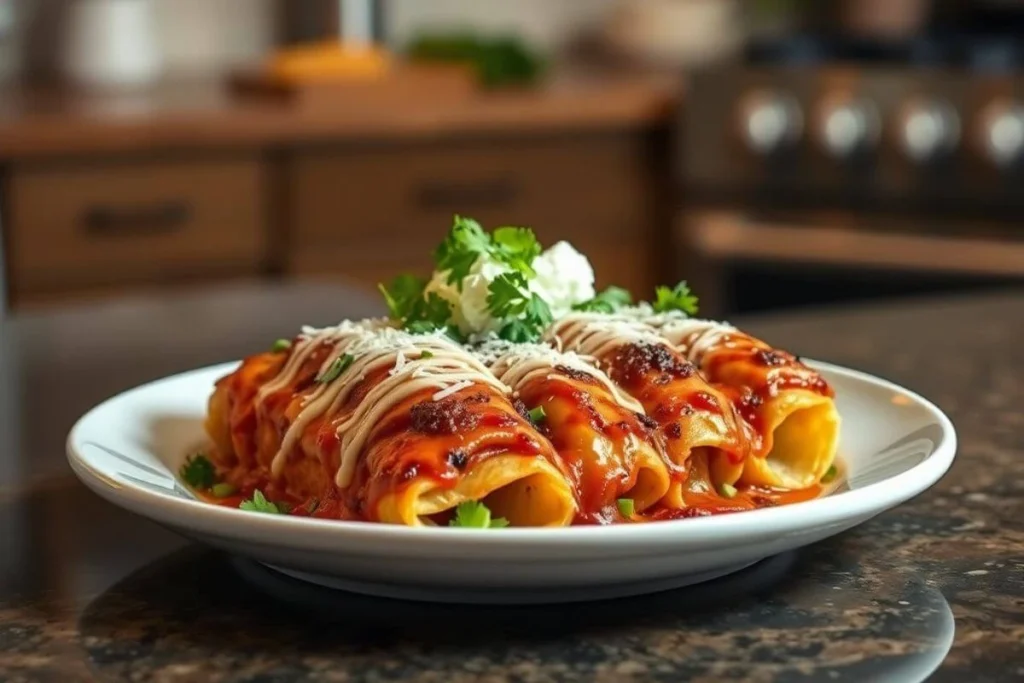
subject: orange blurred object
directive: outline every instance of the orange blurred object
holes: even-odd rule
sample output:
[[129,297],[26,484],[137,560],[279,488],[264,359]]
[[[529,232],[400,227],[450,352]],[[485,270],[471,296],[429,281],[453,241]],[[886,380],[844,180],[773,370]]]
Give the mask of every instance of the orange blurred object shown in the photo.
[[392,55],[385,49],[373,46],[352,46],[334,41],[322,43],[306,44],[281,50],[270,57],[264,68],[264,76],[279,83],[294,84],[316,82],[320,83],[338,81],[379,79],[387,75],[393,67]]

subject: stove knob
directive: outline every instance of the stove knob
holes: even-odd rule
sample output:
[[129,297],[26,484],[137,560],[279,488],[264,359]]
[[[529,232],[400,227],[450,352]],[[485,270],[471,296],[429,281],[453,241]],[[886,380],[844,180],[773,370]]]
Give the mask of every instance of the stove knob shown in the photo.
[[742,135],[748,147],[754,152],[763,156],[769,156],[795,144],[802,133],[803,120],[799,106],[794,98],[781,94],[759,90],[747,97],[741,108],[740,125]]
[[879,118],[876,108],[869,102],[861,100],[846,100],[826,105],[823,110],[820,132],[821,143],[827,152],[835,158],[846,159],[860,152],[866,151],[877,143],[879,132]]
[[912,161],[918,163],[928,163],[952,152],[960,141],[960,123],[956,112],[948,103],[940,101],[915,101],[905,107],[901,118],[900,141],[904,154]]
[[1024,161],[1024,105],[1019,104],[1004,105],[996,109],[987,117],[983,135],[983,143],[985,152],[990,161],[1000,167],[1008,167]]

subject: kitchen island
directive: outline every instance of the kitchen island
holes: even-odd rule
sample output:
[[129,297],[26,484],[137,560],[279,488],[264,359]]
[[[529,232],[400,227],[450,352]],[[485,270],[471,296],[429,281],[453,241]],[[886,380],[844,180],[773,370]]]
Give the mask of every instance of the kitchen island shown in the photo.
[[379,313],[374,299],[332,286],[264,286],[159,298],[140,298],[67,312],[41,313],[4,321],[0,335],[0,530],[6,546],[0,565],[0,679],[7,681],[155,680],[176,681],[629,681],[1015,681],[1024,678],[1024,327],[1024,292],[920,300],[732,321],[797,353],[882,375],[930,398],[950,415],[958,431],[960,449],[951,471],[932,490],[852,530],[795,553],[777,556],[712,583],[645,597],[558,607],[483,608],[406,603],[324,591],[196,545],[101,501],[73,479],[64,460],[62,440],[78,415],[110,394],[172,372],[239,357],[304,323],[323,324],[344,317]]

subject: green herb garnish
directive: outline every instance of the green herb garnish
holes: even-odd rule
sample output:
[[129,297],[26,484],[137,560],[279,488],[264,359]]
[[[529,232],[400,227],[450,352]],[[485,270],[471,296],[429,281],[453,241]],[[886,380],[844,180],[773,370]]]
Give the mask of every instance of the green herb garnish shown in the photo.
[[270,514],[282,514],[281,509],[274,503],[268,501],[260,490],[256,489],[253,494],[252,499],[243,501],[239,504],[239,509],[252,512],[256,512]]
[[463,278],[468,275],[473,265],[478,258],[489,251],[491,247],[491,238],[476,220],[456,215],[449,233],[435,251],[434,256],[437,269],[441,271],[449,271],[447,279],[449,284],[454,284],[461,291]]
[[514,342],[528,342],[537,341],[543,332],[553,321],[553,316],[546,302],[536,294],[529,291],[526,278],[519,272],[499,274],[490,284],[488,289],[487,304],[488,310],[495,318],[508,320],[498,333],[500,338]]
[[635,514],[635,504],[633,499],[627,498],[621,498],[617,500],[618,510],[623,517],[630,518]]
[[434,357],[434,355],[431,351],[427,350],[423,350],[420,355],[420,359],[429,359]]
[[616,286],[610,286],[591,299],[572,306],[574,310],[589,312],[613,313],[619,309],[632,303],[632,297],[629,291]]
[[490,250],[491,255],[498,261],[523,274],[527,277],[535,277],[535,272],[532,267],[532,262],[541,252],[541,246],[531,229],[519,227],[502,227],[495,229],[492,236],[493,244]]
[[291,340],[281,338],[275,341],[271,348],[272,352],[278,353],[286,351],[290,349],[292,344]]
[[725,498],[730,499],[734,498],[738,493],[738,491],[736,487],[727,483],[725,483],[720,486],[720,495]]
[[225,482],[214,484],[211,490],[212,495],[217,498],[225,498],[234,494],[237,492],[237,488],[233,484]]
[[830,483],[835,479],[838,474],[838,470],[835,465],[831,465],[824,475],[822,477],[820,481],[822,483]]
[[505,518],[492,518],[491,512],[483,503],[475,501],[467,501],[457,505],[455,517],[450,521],[449,526],[475,528],[502,528],[510,525]]
[[662,286],[656,288],[653,307],[656,312],[680,311],[690,316],[696,315],[698,310],[698,299],[689,288],[686,281],[682,281],[673,288]]
[[429,333],[441,328],[445,328],[451,317],[452,308],[450,303],[435,292],[425,294],[426,281],[406,274],[396,277],[387,287],[380,283],[378,287],[384,296],[391,318],[400,322],[403,328],[414,334]]
[[216,480],[216,472],[214,467],[210,460],[202,453],[198,453],[187,458],[180,470],[180,476],[188,485],[195,489],[204,489],[213,486]]
[[311,515],[315,513],[318,509],[320,504],[319,498],[313,498],[307,503],[306,512]]
[[330,366],[321,375],[317,377],[315,381],[322,384],[331,382],[339,377],[354,361],[354,357],[349,354],[344,354],[334,360]]
[[546,412],[543,406],[538,406],[528,411],[528,414],[531,421],[536,424],[540,423],[546,419]]

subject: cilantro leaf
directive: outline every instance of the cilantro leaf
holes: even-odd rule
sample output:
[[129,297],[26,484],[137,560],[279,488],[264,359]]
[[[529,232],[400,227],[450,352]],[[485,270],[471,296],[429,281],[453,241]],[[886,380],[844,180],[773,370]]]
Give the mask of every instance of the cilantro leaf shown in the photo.
[[536,274],[531,265],[533,261],[541,252],[541,247],[532,230],[527,228],[506,226],[498,228],[492,234],[493,245],[490,252],[494,258],[527,277],[532,277]]
[[517,272],[501,273],[489,284],[486,302],[488,311],[498,319],[519,315],[524,312],[529,295],[527,281],[523,274]]
[[499,331],[499,338],[514,342],[531,342],[539,339],[543,331],[553,320],[553,316],[547,303],[538,295],[529,291],[526,277],[517,271],[499,275],[489,284],[487,300],[488,311],[496,318],[506,322]]
[[252,512],[256,512],[270,514],[282,514],[281,510],[275,503],[268,501],[260,490],[256,489],[253,494],[252,499],[243,501],[239,504],[239,509]]
[[627,498],[619,498],[617,501],[617,506],[620,513],[623,517],[629,518],[633,516],[635,512],[635,503],[633,499]]
[[673,288],[662,286],[657,287],[655,292],[656,298],[652,308],[657,312],[680,311],[691,316],[696,315],[698,310],[698,298],[692,294],[686,281],[682,281]]
[[457,506],[455,517],[450,521],[449,526],[475,528],[502,528],[510,525],[505,518],[492,518],[491,512],[483,503],[475,501],[464,501]]
[[628,290],[615,286],[610,286],[591,299],[572,306],[574,310],[589,312],[612,313],[619,309],[632,303],[632,296]]
[[195,489],[203,489],[208,488],[214,485],[216,481],[216,474],[215,469],[211,461],[202,452],[188,457],[179,472],[183,480],[190,486]]
[[449,271],[447,279],[449,284],[455,284],[461,292],[463,278],[467,275],[475,262],[481,255],[488,253],[491,247],[491,238],[476,220],[456,215],[449,233],[435,251],[434,256],[437,271]]
[[393,279],[386,288],[382,283],[377,285],[384,297],[392,319],[403,321],[409,316],[422,298],[427,283],[424,279],[408,274],[402,274]]
[[319,376],[317,377],[315,381],[322,384],[331,382],[341,375],[354,361],[354,357],[349,354],[344,354],[334,360],[330,366]]

